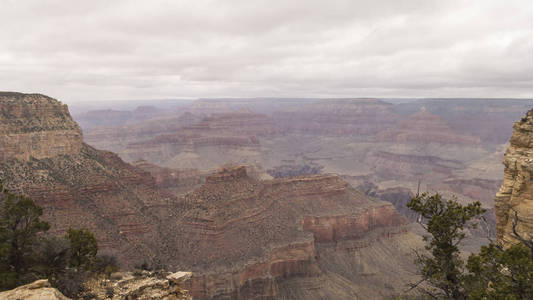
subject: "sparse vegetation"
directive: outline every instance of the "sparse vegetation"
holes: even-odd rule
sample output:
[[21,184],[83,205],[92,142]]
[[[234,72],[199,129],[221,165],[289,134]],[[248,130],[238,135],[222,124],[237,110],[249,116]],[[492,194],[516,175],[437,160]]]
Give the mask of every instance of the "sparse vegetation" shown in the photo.
[[42,278],[48,278],[51,284],[67,296],[75,297],[82,291],[84,282],[94,273],[104,273],[109,275],[118,270],[118,265],[115,257],[107,255],[97,257],[98,247],[96,239],[92,233],[86,229],[69,229],[64,237],[49,236],[45,234],[51,226],[40,219],[44,211],[29,198],[14,194],[5,189],[0,180],[0,291],[9,289]]
[[89,231],[85,229],[75,229],[69,228],[64,238],[70,242],[71,255],[70,258],[70,266],[77,269],[86,270],[92,270],[96,261],[96,255],[98,251],[97,241],[93,234]]
[[[422,220],[421,224],[429,235],[424,237],[427,253],[417,253],[416,261],[423,279],[412,285],[412,289],[416,288],[431,299],[533,299],[533,252],[532,241],[523,238],[514,230],[520,243],[505,249],[499,245],[494,243],[482,247],[479,253],[470,255],[466,262],[461,258],[458,246],[465,237],[464,228],[476,225],[475,220],[479,218],[484,211],[478,201],[464,206],[458,203],[455,199],[444,200],[440,194],[431,195],[423,194],[412,198],[407,207],[420,214]],[[518,223],[518,218],[515,214],[514,224]]]
[[0,181],[0,286],[0,290],[9,289],[33,279],[36,265],[38,264],[37,257],[37,246],[39,243],[40,233],[44,233],[50,228],[49,224],[40,220],[42,213],[42,209],[36,205],[31,199],[11,193],[3,187]]

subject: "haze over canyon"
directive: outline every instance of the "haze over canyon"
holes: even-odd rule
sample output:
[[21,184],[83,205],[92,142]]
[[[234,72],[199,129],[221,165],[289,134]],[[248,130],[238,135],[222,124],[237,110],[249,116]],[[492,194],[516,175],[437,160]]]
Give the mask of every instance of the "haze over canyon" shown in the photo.
[[[151,105],[120,109],[121,102],[113,109],[88,110],[78,107],[73,119],[65,105],[45,95],[5,92],[0,94],[2,123],[0,176],[8,188],[30,196],[44,209],[44,217],[52,226],[52,232],[61,233],[71,226],[87,228],[95,233],[102,252],[116,255],[125,269],[142,260],[160,263],[171,271],[188,270],[194,275],[183,284],[195,299],[301,299],[389,297],[403,293],[407,284],[416,279],[413,250],[423,247],[416,216],[404,206],[417,191],[435,191],[455,196],[464,204],[479,200],[487,210],[487,225],[471,232],[463,247],[468,252],[487,242],[485,236],[495,236],[494,198],[503,178],[503,155],[512,133],[512,122],[520,119],[533,105],[533,100],[491,99],[427,99],[404,101],[373,99],[201,99],[193,101],[150,101]],[[511,147],[518,142],[524,140],[513,136]],[[503,225],[498,225],[498,238],[502,235]]]
[[67,1],[63,0],[0,0],[0,175],[0,299],[157,299],[161,300],[394,299],[531,299],[533,295],[533,52],[533,2],[524,0],[370,0],[290,0],[286,1],[162,0]]

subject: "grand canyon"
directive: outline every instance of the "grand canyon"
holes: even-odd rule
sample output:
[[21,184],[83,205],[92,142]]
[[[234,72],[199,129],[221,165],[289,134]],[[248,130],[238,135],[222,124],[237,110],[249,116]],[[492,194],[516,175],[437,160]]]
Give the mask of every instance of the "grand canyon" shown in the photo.
[[[45,95],[2,92],[0,96],[0,177],[8,189],[31,197],[44,211],[43,218],[51,224],[51,232],[60,235],[69,227],[87,228],[95,233],[101,251],[119,257],[121,268],[127,269],[142,261],[160,264],[170,271],[190,271],[193,275],[182,284],[194,299],[355,299],[387,298],[406,293],[407,284],[417,280],[413,250],[424,248],[416,214],[405,207],[411,197],[420,192],[440,192],[465,204],[479,200],[486,209],[487,225],[471,233],[463,246],[466,251],[474,251],[494,236],[507,242],[511,239],[509,213],[515,210],[528,215],[529,176],[529,157],[531,153],[531,124],[533,100],[491,99],[324,99],[200,99],[186,102],[148,101],[134,109],[71,107],[76,113],[71,116],[65,104]],[[533,231],[526,221],[518,229],[527,236]]]

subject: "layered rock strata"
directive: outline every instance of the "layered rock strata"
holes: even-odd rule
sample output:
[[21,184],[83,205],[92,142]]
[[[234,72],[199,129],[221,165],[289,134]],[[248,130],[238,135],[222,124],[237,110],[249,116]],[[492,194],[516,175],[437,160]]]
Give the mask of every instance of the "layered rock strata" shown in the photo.
[[393,128],[381,132],[377,137],[377,141],[382,141],[400,143],[421,143],[425,144],[430,143],[464,145],[475,145],[481,142],[479,138],[460,134],[454,131],[450,125],[443,119],[439,116],[430,113],[423,108],[423,109],[400,122]]
[[253,113],[248,111],[241,111],[229,113],[218,113],[210,116],[197,123],[182,127],[176,131],[171,131],[129,144],[120,154],[126,161],[132,161],[143,159],[155,164],[176,169],[198,169],[202,171],[211,170],[228,163],[255,165],[261,165],[260,144],[259,137],[276,133],[277,131],[272,119],[265,115]]
[[513,233],[513,222],[516,222],[516,230],[519,235],[526,239],[533,239],[533,110],[530,110],[524,118],[514,124],[513,129],[513,134],[510,140],[510,144],[504,156],[504,164],[505,168],[503,181],[495,199],[495,210],[497,222],[497,236],[499,241],[506,246],[517,241],[516,237]]
[[[358,296],[357,274],[350,273],[353,281],[344,278],[337,267],[327,263],[331,256],[350,257],[350,253],[358,253],[382,240],[395,241],[397,236],[414,243],[408,232],[408,222],[388,203],[369,199],[349,186],[346,182],[336,175],[312,175],[260,181],[248,176],[244,167],[227,167],[207,177],[204,185],[192,192],[181,197],[175,212],[179,226],[166,234],[175,246],[175,268],[192,270],[194,274],[186,286],[195,299],[278,299],[286,296],[288,282],[292,282],[291,291],[298,291],[296,299],[320,299],[321,295],[328,297],[354,298]],[[375,289],[368,288],[374,292],[385,295],[394,293],[395,288],[379,292]],[[309,285],[318,292],[313,297],[308,294]],[[376,283],[385,279],[377,274]],[[323,260],[328,269],[319,266]],[[401,269],[393,271],[401,273],[406,270]],[[362,262],[352,261],[356,266]]]
[[182,127],[194,124],[203,120],[198,116],[188,113],[184,113],[177,116],[166,116],[144,121],[136,119],[137,123],[133,124],[125,124],[118,126],[104,126],[100,125],[93,128],[89,127],[84,127],[84,141],[89,144],[99,149],[104,149],[118,153],[125,149],[128,145],[141,142],[162,134],[167,134],[179,131]]
[[[24,194],[30,197],[45,210],[43,218],[51,224],[50,232],[61,235],[70,227],[79,228],[87,228],[96,234],[101,252],[115,253],[121,260],[124,267],[137,262],[165,256],[158,248],[161,243],[158,233],[161,218],[166,214],[164,209],[174,196],[156,191],[154,180],[149,173],[125,163],[116,155],[110,152],[100,151],[82,143],[80,129],[69,115],[67,107],[56,100],[42,95],[31,95],[12,93],[1,93],[0,98],[0,122],[1,126],[0,143],[2,147],[0,166],[0,177],[7,188],[14,192]],[[17,136],[17,149],[6,148],[13,140]]]
[[[194,275],[184,286],[197,299],[274,299],[278,298],[315,299],[333,298],[348,299],[393,295],[412,279],[410,249],[417,246],[417,240],[410,234],[407,220],[397,213],[390,203],[370,199],[352,188],[338,176],[329,174],[264,180],[249,175],[245,167],[226,167],[207,177],[202,185],[177,197],[158,189],[171,184],[172,175],[168,168],[160,178],[124,162],[114,154],[82,144],[78,152],[64,151],[42,158],[29,152],[22,157],[6,156],[0,164],[0,175],[9,189],[27,194],[45,209],[44,219],[52,223],[52,231],[61,235],[68,226],[88,228],[96,233],[102,251],[116,253],[125,266],[147,259],[160,261],[172,270],[192,270]],[[232,119],[230,123],[219,115],[216,120],[200,126],[201,130],[213,133],[225,132],[228,127],[246,127]],[[71,117],[59,108],[63,107],[58,101],[42,98],[43,105],[50,101],[56,109],[52,115],[59,115],[68,121]],[[258,137],[265,131],[262,117],[258,117],[260,126],[241,129]],[[37,124],[35,131],[48,132],[48,117],[43,118],[42,125]],[[38,121],[42,113],[38,104],[32,110]],[[382,269],[383,255],[387,256],[386,266],[392,265],[401,267]],[[181,145],[178,138],[167,143]],[[12,96],[24,100],[29,95]],[[198,132],[193,126],[188,134]],[[192,141],[204,141],[193,136]]]
[[281,111],[273,114],[277,125],[286,132],[302,134],[315,134],[334,136],[352,136],[361,138],[375,135],[380,131],[389,128],[395,124],[397,118],[391,111],[392,105],[376,99],[326,99],[313,103],[304,104],[289,110]]
[[32,157],[38,159],[44,159],[63,154],[70,155],[78,155],[82,147],[82,135],[79,126],[71,119],[66,105],[60,104],[54,99],[38,94],[22,95],[24,94],[1,92],[0,97],[0,145],[0,161],[11,159],[18,159],[27,161]]

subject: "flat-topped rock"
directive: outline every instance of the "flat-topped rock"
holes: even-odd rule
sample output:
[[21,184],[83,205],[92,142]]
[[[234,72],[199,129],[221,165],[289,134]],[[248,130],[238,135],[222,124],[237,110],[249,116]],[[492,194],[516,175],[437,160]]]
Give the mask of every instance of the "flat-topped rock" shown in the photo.
[[71,118],[66,105],[52,98],[38,94],[0,93],[0,160],[15,159],[29,160],[31,158],[41,159],[64,155],[78,154],[82,146],[82,136],[80,128]]

